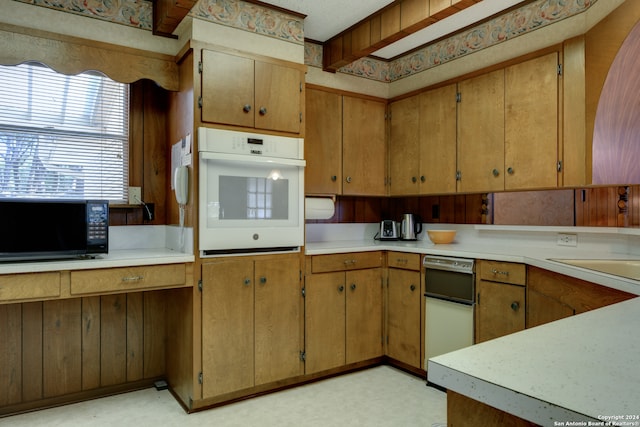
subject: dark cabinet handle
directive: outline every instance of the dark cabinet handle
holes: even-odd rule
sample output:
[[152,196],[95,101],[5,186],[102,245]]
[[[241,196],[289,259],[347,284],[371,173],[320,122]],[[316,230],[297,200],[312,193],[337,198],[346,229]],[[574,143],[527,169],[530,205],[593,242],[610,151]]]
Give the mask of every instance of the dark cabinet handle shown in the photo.
[[411,177],[413,178],[411,179],[413,183],[416,183],[417,182],[417,178],[414,176],[415,177]]
[[410,289],[412,292],[415,291],[416,287],[414,284],[411,284],[410,287]]
[[247,104],[245,106],[244,104],[243,110],[245,113],[249,113],[250,112],[252,108],[251,105]]
[[519,309],[519,303],[516,301],[515,301],[511,303],[511,309],[514,311],[518,311]]
[[337,176],[336,175],[332,175],[331,177],[331,181],[335,182],[337,180]]
[[344,285],[339,285],[338,287],[338,291],[341,292],[345,291],[344,290]]
[[514,170],[512,167],[509,167],[507,170],[508,174],[513,175],[515,171]]
[[251,280],[248,278],[247,277],[244,281],[244,285],[247,286],[249,286],[251,284]]
[[356,284],[351,284],[350,287],[352,291],[356,289]]
[[261,107],[259,110],[259,114],[262,115],[266,115],[267,113],[267,109],[265,107]]
[[425,176],[421,176],[420,179],[423,184],[426,180]]
[[493,169],[492,173],[494,177],[500,176],[499,175],[499,170],[497,169]]
[[267,281],[266,276],[265,278],[264,276],[260,278],[260,283],[262,284],[266,284]]

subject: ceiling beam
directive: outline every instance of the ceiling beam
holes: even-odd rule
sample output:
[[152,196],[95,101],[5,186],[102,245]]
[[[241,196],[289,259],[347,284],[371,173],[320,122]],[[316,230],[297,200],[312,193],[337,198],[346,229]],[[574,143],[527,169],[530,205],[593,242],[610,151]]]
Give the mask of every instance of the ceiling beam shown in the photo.
[[335,72],[340,68],[351,63],[426,27],[477,3],[483,0],[398,0],[391,5],[380,10],[336,36],[323,43],[323,71]]
[[172,34],[178,25],[191,9],[197,2],[197,0],[153,0],[153,25],[152,31],[154,35],[164,36],[174,38],[178,38]]

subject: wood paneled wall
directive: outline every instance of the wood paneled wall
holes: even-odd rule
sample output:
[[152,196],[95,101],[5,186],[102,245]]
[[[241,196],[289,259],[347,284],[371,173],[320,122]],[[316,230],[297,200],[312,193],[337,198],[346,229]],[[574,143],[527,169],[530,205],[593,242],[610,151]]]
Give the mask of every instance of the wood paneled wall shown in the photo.
[[[375,223],[385,219],[400,220],[403,213],[414,213],[420,215],[425,223],[482,224],[494,224],[493,217],[498,214],[493,209],[504,209],[506,202],[494,207],[492,194],[473,194],[467,195],[428,196],[396,198],[376,197],[358,197],[338,196],[336,200],[336,213],[330,220],[310,220],[306,223]],[[514,220],[510,225],[564,225],[613,227],[640,227],[640,185],[596,187],[586,189],[536,191],[536,197],[545,197],[543,193],[548,193],[547,199],[557,200],[556,195],[563,194],[571,199],[556,208],[561,209],[575,209],[569,214],[576,219],[571,225],[563,219],[562,224],[556,222],[541,224],[538,218],[527,218],[526,209],[520,209],[520,220]],[[514,200],[521,199],[524,193],[500,193],[501,197],[509,198],[509,195],[515,195]],[[531,215],[540,216],[540,212],[531,209]],[[563,217],[567,217],[567,212],[561,212]]]
[[121,391],[138,384],[150,384],[165,373],[166,299],[164,291],[155,291],[15,304],[0,305],[0,401],[0,415],[86,398],[92,391],[97,395],[109,389]]
[[471,224],[490,223],[488,203],[485,195],[478,194],[470,195],[455,195],[394,198],[380,197],[360,197],[338,196],[336,200],[336,213],[330,220],[311,220],[307,223],[374,223],[386,219],[400,221],[403,213],[412,213],[420,215],[425,223],[448,223]]
[[141,80],[130,85],[130,133],[129,186],[142,187],[142,200],[146,203],[152,203],[154,207],[154,219],[150,221],[144,221],[142,206],[110,207],[110,225],[166,224],[166,192],[169,158],[167,152],[167,117],[169,92],[159,87],[155,82],[148,80]]

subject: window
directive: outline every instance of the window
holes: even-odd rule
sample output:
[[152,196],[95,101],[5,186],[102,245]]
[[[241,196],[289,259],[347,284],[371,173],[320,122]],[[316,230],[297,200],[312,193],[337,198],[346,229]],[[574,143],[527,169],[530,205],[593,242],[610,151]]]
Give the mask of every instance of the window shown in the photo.
[[129,90],[128,85],[115,82],[100,74],[92,72],[69,76],[58,73],[43,65],[31,63],[15,66],[0,66],[0,197],[15,198],[104,199],[121,204],[128,199],[128,130]]

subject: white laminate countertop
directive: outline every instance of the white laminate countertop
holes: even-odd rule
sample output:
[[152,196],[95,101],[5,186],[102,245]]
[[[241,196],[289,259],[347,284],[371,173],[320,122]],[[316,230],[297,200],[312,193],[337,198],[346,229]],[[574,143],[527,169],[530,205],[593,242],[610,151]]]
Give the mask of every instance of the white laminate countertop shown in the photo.
[[[640,297],[536,327],[432,358],[428,362],[428,381],[522,418],[544,426],[575,425],[595,425],[588,422],[613,421],[621,423],[616,425],[640,426]],[[569,420],[578,424],[568,424]]]
[[147,249],[133,249],[115,250],[111,251],[107,254],[100,255],[94,258],[78,259],[69,259],[4,263],[0,263],[0,274],[24,273],[35,272],[79,270],[120,267],[126,267],[152,265],[194,262],[195,258],[193,254],[187,254],[164,248],[149,248]]
[[[553,227],[528,228],[524,227],[520,229],[499,228],[495,231],[487,227],[461,227],[453,243],[435,245],[428,240],[406,241],[382,241],[373,239],[374,232],[367,230],[356,234],[352,240],[331,239],[323,241],[307,242],[305,248],[305,255],[317,255],[382,250],[489,260],[523,263],[544,269],[631,293],[640,295],[640,281],[595,271],[554,261],[554,259],[598,259],[639,260],[640,255],[628,251],[628,246],[637,247],[636,238],[640,243],[640,236],[619,236],[617,230],[603,235],[592,229],[587,229],[585,235],[579,234],[578,228],[572,233],[578,233],[578,247],[558,246],[554,240],[557,232]],[[328,236],[349,237],[349,228],[342,226]],[[371,234],[371,238],[367,238],[366,233]],[[365,234],[364,238],[357,234]]]

